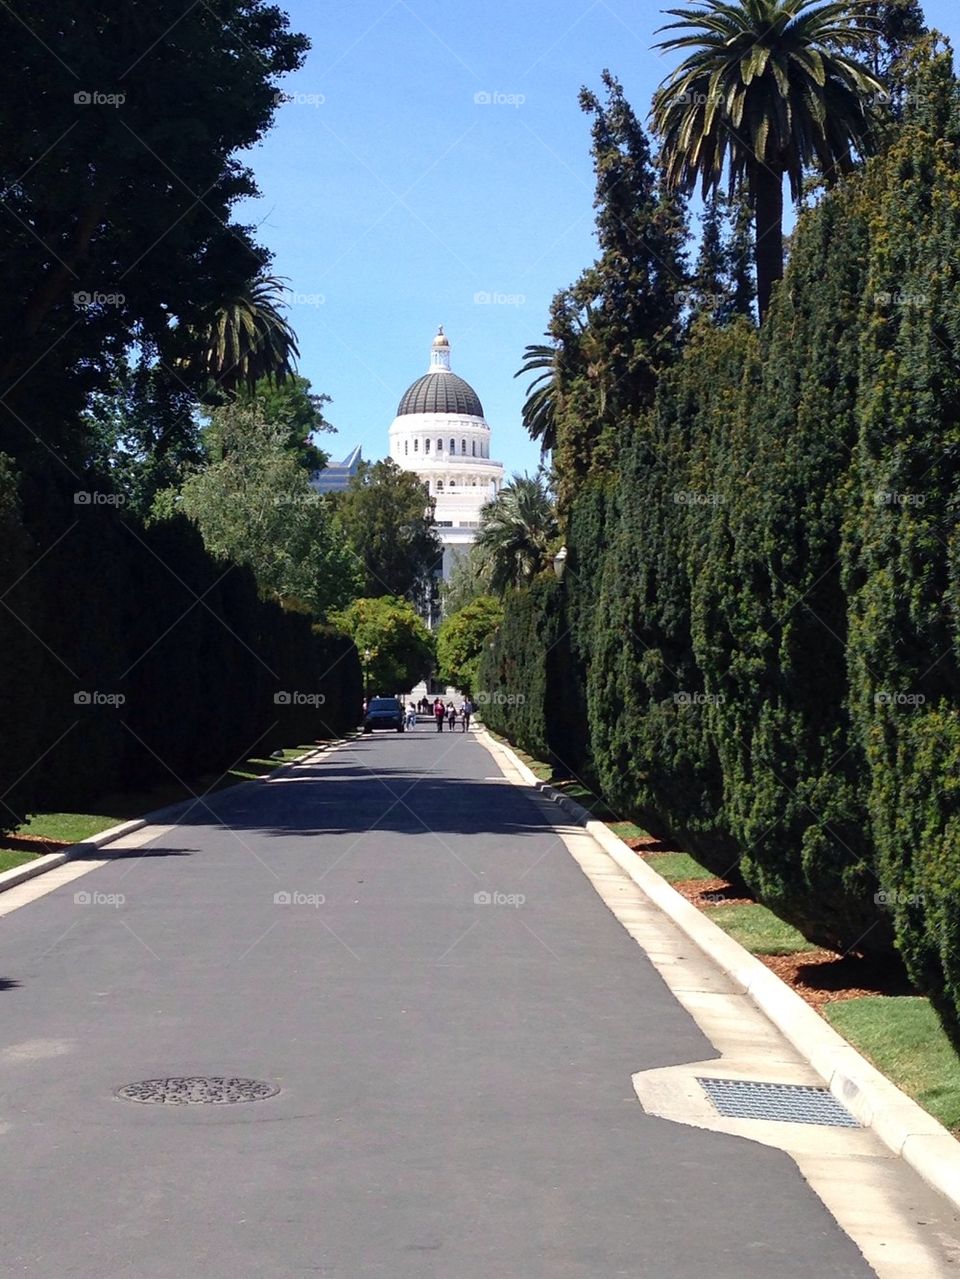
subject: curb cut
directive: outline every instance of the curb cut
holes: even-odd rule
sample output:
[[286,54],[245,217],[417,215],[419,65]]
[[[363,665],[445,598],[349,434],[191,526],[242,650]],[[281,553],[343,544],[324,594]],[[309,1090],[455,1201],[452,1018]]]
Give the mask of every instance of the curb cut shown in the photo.
[[948,1130],[884,1076],[781,979],[680,894],[613,833],[583,807],[535,776],[507,745],[491,739],[485,730],[482,737],[493,753],[503,752],[525,783],[556,804],[577,824],[583,827],[649,899],[697,945],[771,1021],[865,1128],[871,1129],[892,1152],[903,1159],[929,1185],[960,1209],[960,1145]]
[[[125,821],[57,853],[48,854],[0,874],[0,894],[73,860],[81,859],[89,852],[106,846],[151,824],[164,824],[175,820],[196,805],[205,796],[188,798],[161,809],[151,811],[142,818]],[[247,786],[262,784],[306,763],[312,762],[320,756],[352,739],[352,735],[346,737],[333,739],[297,758],[280,765],[268,774],[236,783],[212,793],[220,796]]]

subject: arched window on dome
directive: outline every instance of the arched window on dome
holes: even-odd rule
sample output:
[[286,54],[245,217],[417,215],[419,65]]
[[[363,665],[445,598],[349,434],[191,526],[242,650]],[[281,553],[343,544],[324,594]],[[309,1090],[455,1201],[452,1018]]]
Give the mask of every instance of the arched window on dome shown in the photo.
[[444,483],[442,479],[438,479],[436,483],[436,490],[438,494],[443,492],[444,487]]
[[414,451],[415,453],[419,451],[419,440],[414,438]]
[[455,440],[451,438],[450,441],[450,448],[449,450],[451,455],[455,455],[456,451],[456,445]]
[[443,443],[442,439],[438,438],[436,445],[436,450],[438,454],[442,453],[443,447]]
[[464,457],[467,453],[467,446],[466,441],[464,438],[461,442],[461,452]]
[[430,444],[431,442],[429,438],[426,438],[424,442],[424,452],[429,454],[430,450]]
[[409,450],[409,442],[404,440],[404,454],[408,456]]
[[476,457],[477,453],[476,446],[476,442],[475,439],[472,443],[472,457]]

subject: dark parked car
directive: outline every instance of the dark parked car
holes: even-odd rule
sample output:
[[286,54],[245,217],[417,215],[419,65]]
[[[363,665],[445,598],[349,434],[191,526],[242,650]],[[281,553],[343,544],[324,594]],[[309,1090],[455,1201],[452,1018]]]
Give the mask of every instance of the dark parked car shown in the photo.
[[369,701],[363,724],[364,733],[370,733],[375,729],[394,729],[398,732],[404,732],[404,711],[402,703],[396,698],[374,698]]

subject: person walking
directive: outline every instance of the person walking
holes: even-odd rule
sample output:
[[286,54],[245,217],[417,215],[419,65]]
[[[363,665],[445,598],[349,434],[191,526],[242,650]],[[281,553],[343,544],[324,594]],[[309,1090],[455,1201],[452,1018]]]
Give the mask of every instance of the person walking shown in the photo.
[[455,706],[451,701],[447,705],[447,716],[449,728],[451,732],[455,731],[457,715],[457,711]]
[[416,727],[417,719],[417,714],[415,705],[411,702],[408,706],[406,721],[406,725],[407,729],[412,729]]
[[473,712],[473,705],[469,697],[465,698],[461,707],[461,720],[463,732],[468,732],[470,725],[470,719]]
[[436,721],[437,731],[442,733],[444,724],[445,712],[444,705],[441,698],[437,696],[433,709],[433,713]]

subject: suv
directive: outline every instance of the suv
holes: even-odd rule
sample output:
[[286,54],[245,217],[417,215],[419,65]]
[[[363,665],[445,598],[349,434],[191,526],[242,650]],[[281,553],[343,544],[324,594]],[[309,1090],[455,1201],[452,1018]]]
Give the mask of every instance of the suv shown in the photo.
[[368,733],[376,729],[394,729],[398,732],[404,732],[404,711],[402,703],[396,698],[372,698],[368,704],[367,709],[363,722],[363,732]]

